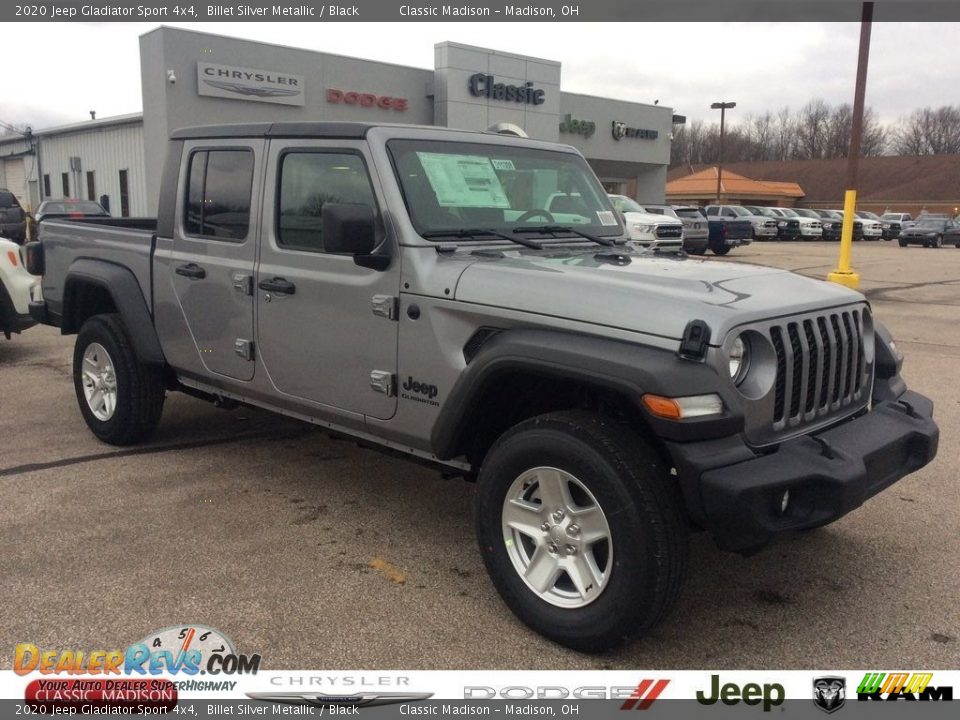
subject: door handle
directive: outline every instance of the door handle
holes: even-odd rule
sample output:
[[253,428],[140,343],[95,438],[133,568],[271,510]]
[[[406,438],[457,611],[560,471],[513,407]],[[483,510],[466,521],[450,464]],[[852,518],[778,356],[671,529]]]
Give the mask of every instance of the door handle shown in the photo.
[[259,289],[269,292],[280,294],[292,295],[295,294],[295,284],[281,277],[275,277],[269,280],[263,280],[258,283]]
[[188,264],[175,267],[175,272],[179,275],[194,279],[204,279],[206,275],[205,269],[193,263]]

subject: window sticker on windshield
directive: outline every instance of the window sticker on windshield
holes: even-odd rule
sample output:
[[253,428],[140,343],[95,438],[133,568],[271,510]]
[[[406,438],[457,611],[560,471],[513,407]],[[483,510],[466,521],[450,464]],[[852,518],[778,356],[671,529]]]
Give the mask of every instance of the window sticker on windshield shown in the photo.
[[440,154],[440,153],[417,152],[418,157],[441,207],[482,207],[507,208],[511,206],[490,159],[482,156]]
[[601,225],[608,226],[612,226],[617,224],[617,222],[614,213],[611,211],[597,211],[596,214]]
[[496,170],[507,171],[514,171],[515,167],[513,161],[508,159],[491,159],[491,163]]

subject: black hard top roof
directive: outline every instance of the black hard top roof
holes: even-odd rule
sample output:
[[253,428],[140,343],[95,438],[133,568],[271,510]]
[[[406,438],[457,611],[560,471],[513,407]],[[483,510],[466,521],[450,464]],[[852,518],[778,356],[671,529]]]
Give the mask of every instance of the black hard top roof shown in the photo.
[[182,128],[172,132],[171,139],[201,139],[243,137],[300,137],[346,139],[363,139],[373,124],[357,122],[267,122],[257,123],[217,124]]

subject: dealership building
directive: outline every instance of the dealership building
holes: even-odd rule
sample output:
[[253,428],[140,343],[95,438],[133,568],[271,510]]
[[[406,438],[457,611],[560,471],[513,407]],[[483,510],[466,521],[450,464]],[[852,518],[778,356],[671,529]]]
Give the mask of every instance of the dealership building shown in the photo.
[[670,107],[562,92],[560,62],[447,42],[435,45],[433,70],[384,63],[161,26],[140,38],[143,113],[87,121],[0,139],[0,186],[12,191],[25,207],[35,208],[44,197],[105,198],[115,216],[155,215],[167,137],[177,128],[194,125],[243,122],[324,120],[403,123],[499,132],[525,132],[529,137],[572,145],[581,151],[609,191],[651,202],[663,202],[674,117]]

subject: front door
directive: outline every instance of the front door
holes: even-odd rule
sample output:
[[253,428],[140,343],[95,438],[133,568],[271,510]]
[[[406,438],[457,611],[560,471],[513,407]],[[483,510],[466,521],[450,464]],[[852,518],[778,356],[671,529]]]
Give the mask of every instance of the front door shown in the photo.
[[323,205],[328,202],[370,205],[375,210],[381,243],[392,243],[386,236],[379,209],[383,204],[375,178],[371,176],[364,142],[291,140],[270,142],[267,175],[276,185],[265,189],[263,236],[256,276],[258,348],[261,362],[276,390],[286,395],[385,420],[395,413],[396,399],[390,378],[396,374],[398,322],[389,315],[399,291],[399,263],[395,254],[387,271],[358,267],[351,256],[325,252],[321,228]]
[[180,223],[175,232],[172,252],[167,270],[200,360],[207,371],[234,379],[249,380],[253,378],[255,365],[253,352],[254,312],[253,276],[256,253],[258,219],[252,198],[259,173],[264,141],[243,141],[239,146],[236,140],[197,144],[185,148],[180,174],[186,183],[183,191]]

